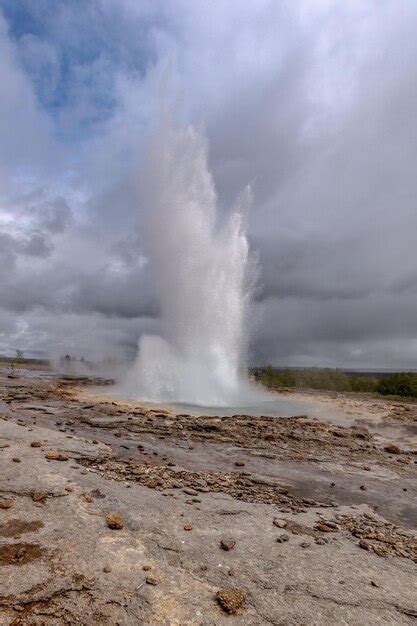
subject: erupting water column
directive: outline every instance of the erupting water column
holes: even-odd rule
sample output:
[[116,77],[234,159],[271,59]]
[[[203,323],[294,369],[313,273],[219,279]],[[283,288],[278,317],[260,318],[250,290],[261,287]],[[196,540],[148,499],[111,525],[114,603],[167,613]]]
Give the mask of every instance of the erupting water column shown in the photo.
[[247,332],[247,316],[255,267],[250,258],[245,228],[246,206],[250,199],[250,190],[245,192],[224,223],[220,226],[215,187],[207,164],[207,143],[204,137],[192,127],[177,131],[168,122],[158,130],[151,144],[146,168],[140,184],[142,198],[146,205],[145,242],[149,265],[161,308],[161,336],[144,335],[140,339],[138,356],[127,382],[129,392],[146,401],[219,406],[242,405],[252,393],[246,374]]

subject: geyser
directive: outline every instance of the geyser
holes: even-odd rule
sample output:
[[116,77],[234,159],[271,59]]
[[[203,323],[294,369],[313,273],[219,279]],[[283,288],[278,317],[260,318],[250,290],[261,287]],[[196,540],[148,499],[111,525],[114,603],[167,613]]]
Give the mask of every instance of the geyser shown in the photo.
[[241,405],[250,401],[254,394],[246,374],[248,308],[254,279],[254,264],[250,256],[246,231],[246,214],[251,192],[248,188],[225,217],[220,216],[214,183],[208,167],[207,143],[203,135],[192,127],[179,130],[167,122],[160,126],[151,142],[147,163],[140,182],[141,197],[146,206],[146,222],[143,228],[149,267],[161,310],[161,336],[141,336],[137,359],[127,381],[128,393],[147,401],[217,406]]

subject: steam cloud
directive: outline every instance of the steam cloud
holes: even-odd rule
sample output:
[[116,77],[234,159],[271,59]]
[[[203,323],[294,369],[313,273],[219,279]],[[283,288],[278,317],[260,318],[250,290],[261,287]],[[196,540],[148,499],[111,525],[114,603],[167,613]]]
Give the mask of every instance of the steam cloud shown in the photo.
[[203,136],[191,126],[183,130],[176,130],[166,118],[151,142],[147,164],[141,180],[140,188],[146,207],[146,250],[153,279],[161,307],[162,336],[144,335],[140,338],[138,358],[124,386],[128,391],[144,400],[218,406],[241,404],[252,393],[244,374],[246,362],[248,310],[256,266],[250,256],[245,227],[245,214],[251,198],[248,187],[221,225],[214,184],[207,162],[207,144]]

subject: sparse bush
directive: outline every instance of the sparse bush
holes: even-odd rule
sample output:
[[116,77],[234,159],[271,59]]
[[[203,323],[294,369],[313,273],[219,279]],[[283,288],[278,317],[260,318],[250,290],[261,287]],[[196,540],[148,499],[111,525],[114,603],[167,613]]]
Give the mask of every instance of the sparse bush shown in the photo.
[[256,378],[267,387],[272,389],[295,388],[337,391],[374,392],[377,387],[377,379],[370,375],[357,375],[348,373],[338,369],[328,369],[308,368],[297,370],[278,370],[270,365],[265,368],[256,371]]
[[395,395],[405,397],[417,397],[417,374],[410,372],[404,372],[402,373],[397,373],[387,377],[382,378],[379,382],[377,388],[378,392],[384,395]]

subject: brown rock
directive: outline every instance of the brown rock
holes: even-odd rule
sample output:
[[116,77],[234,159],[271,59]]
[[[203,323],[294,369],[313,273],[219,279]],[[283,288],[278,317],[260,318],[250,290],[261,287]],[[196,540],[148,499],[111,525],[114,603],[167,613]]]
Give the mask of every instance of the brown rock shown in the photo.
[[103,568],[103,572],[106,573],[110,573],[111,571],[111,567],[107,566],[104,566]]
[[21,461],[21,459],[19,458],[15,458],[17,457],[13,458],[12,457],[12,461],[16,463],[20,463]]
[[273,520],[273,524],[278,527],[281,528],[285,528],[287,525],[287,521],[282,519],[276,518]]
[[13,501],[9,499],[0,499],[0,509],[8,509],[12,507],[13,505]]
[[34,441],[30,443],[31,447],[36,448],[37,448],[41,447],[42,443],[38,441]]
[[284,533],[277,537],[277,542],[280,543],[286,542],[289,541],[289,535]]
[[45,458],[48,460],[67,461],[69,457],[57,451],[50,451],[46,453]]
[[386,446],[385,446],[384,450],[389,453],[394,454],[399,454],[401,453],[401,449],[395,444],[393,443],[391,443]]
[[36,490],[32,492],[31,496],[33,501],[36,502],[41,502],[45,500],[46,499],[46,495],[45,492],[38,490]]
[[151,565],[147,564],[143,565],[142,569],[145,571],[148,571],[152,569]]
[[226,612],[231,614],[235,614],[245,604],[246,598],[246,593],[243,589],[239,588],[223,588],[218,591],[216,595],[217,600],[222,609]]
[[220,543],[221,548],[226,551],[229,551],[235,548],[236,543],[237,542],[231,539],[222,539]]
[[335,523],[328,520],[319,520],[315,525],[315,529],[320,531],[323,532],[335,532],[339,530],[339,526]]
[[121,516],[114,514],[110,514],[112,515],[107,515],[106,520],[107,524],[109,528],[118,530],[123,528],[124,524],[123,520]]
[[183,526],[183,527],[185,531],[190,531],[194,528],[193,527],[191,523],[188,523]]
[[361,539],[359,542],[359,545],[362,549],[369,550],[367,551],[371,550],[371,543],[364,539]]
[[158,581],[159,582],[157,578],[153,576],[149,575],[146,578],[146,583],[150,585],[154,586],[158,585]]
[[239,459],[235,461],[235,466],[241,467],[245,466],[245,461],[241,459]]

